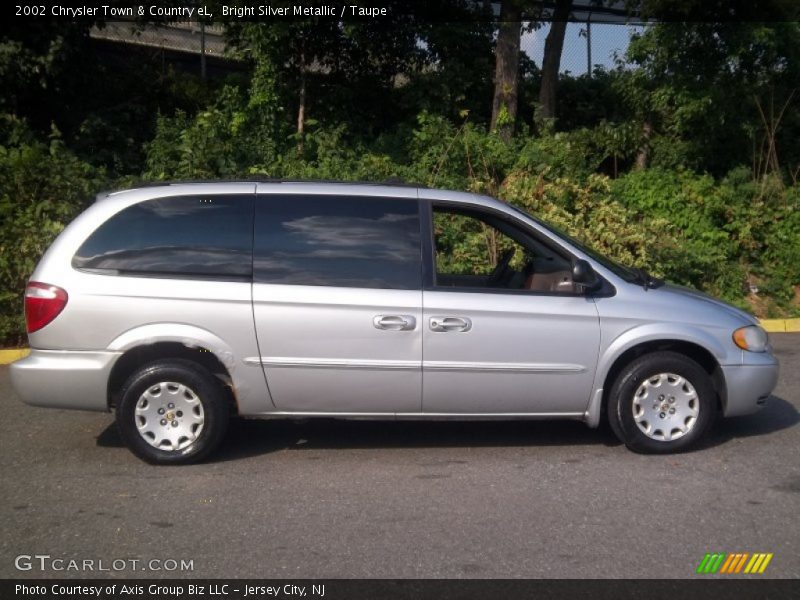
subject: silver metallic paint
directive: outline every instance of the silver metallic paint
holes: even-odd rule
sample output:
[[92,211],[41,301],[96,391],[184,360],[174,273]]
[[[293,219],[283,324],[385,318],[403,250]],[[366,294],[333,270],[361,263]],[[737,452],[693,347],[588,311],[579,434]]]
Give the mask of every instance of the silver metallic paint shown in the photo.
[[10,369],[11,383],[18,395],[27,403],[35,406],[94,411],[108,411],[106,389],[109,375],[114,362],[121,354],[114,352],[43,350],[34,348],[27,357],[12,364]]
[[[599,318],[593,300],[585,297],[529,294],[499,294],[450,290],[423,292],[425,318],[442,315],[470,318],[472,325],[469,331],[438,332],[423,330],[423,410],[427,412],[524,413],[585,412],[591,392],[600,338]],[[475,365],[475,369],[452,369],[452,364]]]

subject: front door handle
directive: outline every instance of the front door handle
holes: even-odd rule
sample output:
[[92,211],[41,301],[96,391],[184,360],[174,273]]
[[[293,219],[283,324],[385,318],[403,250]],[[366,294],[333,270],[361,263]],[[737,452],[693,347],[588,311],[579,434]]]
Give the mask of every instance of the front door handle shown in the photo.
[[402,331],[413,330],[416,326],[416,319],[410,315],[376,315],[373,320],[373,324],[375,328],[383,330]]
[[430,318],[429,324],[431,331],[438,332],[466,332],[470,330],[472,326],[472,323],[470,319],[465,317],[448,317],[436,316]]

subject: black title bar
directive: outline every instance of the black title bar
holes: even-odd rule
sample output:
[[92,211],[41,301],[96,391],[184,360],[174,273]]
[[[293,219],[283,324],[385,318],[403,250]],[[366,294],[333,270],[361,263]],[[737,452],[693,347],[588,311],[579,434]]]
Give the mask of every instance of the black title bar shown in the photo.
[[552,600],[558,599],[581,600],[676,600],[699,600],[723,598],[735,598],[739,600],[781,600],[797,598],[797,582],[793,580],[747,579],[732,577],[728,579],[652,580],[445,580],[326,579],[202,580],[183,579],[143,580],[100,579],[0,580],[0,598],[19,600],[151,600],[268,600],[359,600],[363,599],[390,600]]
[[[499,21],[500,2],[485,2],[481,0],[427,0],[423,2],[409,2],[405,0],[114,0],[16,1],[5,6],[4,11],[10,11],[12,17],[20,19],[45,19],[105,21],[110,20],[165,21],[205,21],[209,23],[236,21],[278,22],[317,19],[343,21],[359,21],[408,19],[421,22]],[[605,23],[680,22],[794,21],[800,20],[800,3],[795,0],[687,0],[673,3],[653,0],[619,1],[574,0],[567,21]],[[553,1],[519,0],[522,21],[552,21],[555,5]]]

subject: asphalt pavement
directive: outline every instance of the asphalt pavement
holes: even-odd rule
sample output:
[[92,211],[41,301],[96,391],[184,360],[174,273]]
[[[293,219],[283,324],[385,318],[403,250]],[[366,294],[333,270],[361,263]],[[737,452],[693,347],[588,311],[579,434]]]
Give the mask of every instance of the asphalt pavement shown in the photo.
[[[7,366],[0,372],[0,577],[279,577],[284,578],[437,577],[474,578],[609,577],[690,578],[706,552],[766,552],[774,555],[763,577],[797,578],[800,574],[800,426],[800,334],[771,335],[782,365],[780,382],[766,409],[755,415],[721,421],[703,449],[681,455],[644,456],[631,453],[606,430],[594,430],[573,422],[387,423],[320,421],[239,421],[233,424],[222,449],[208,463],[186,467],[154,467],[137,460],[121,443],[111,415],[39,409],[22,404],[10,388]],[[88,559],[94,570],[81,570]]]

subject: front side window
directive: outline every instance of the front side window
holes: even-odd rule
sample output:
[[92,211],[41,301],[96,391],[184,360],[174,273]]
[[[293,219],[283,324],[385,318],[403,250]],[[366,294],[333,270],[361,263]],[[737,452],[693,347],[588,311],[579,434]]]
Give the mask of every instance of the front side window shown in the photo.
[[73,258],[73,266],[78,269],[136,275],[162,275],[193,277],[250,277],[252,272],[252,239],[253,195],[213,196],[185,196],[153,199],[133,205],[121,211],[102,224],[82,245]]
[[256,282],[277,284],[398,289],[421,289],[421,270],[420,227],[417,201],[413,199],[370,197],[292,195],[288,196],[262,196],[257,200],[254,251],[254,278]]
[[525,290],[537,292],[574,294],[578,292],[572,280],[572,265],[570,259],[504,220],[476,211],[445,206],[434,206],[433,215],[436,273],[436,288],[469,288],[479,290]]

